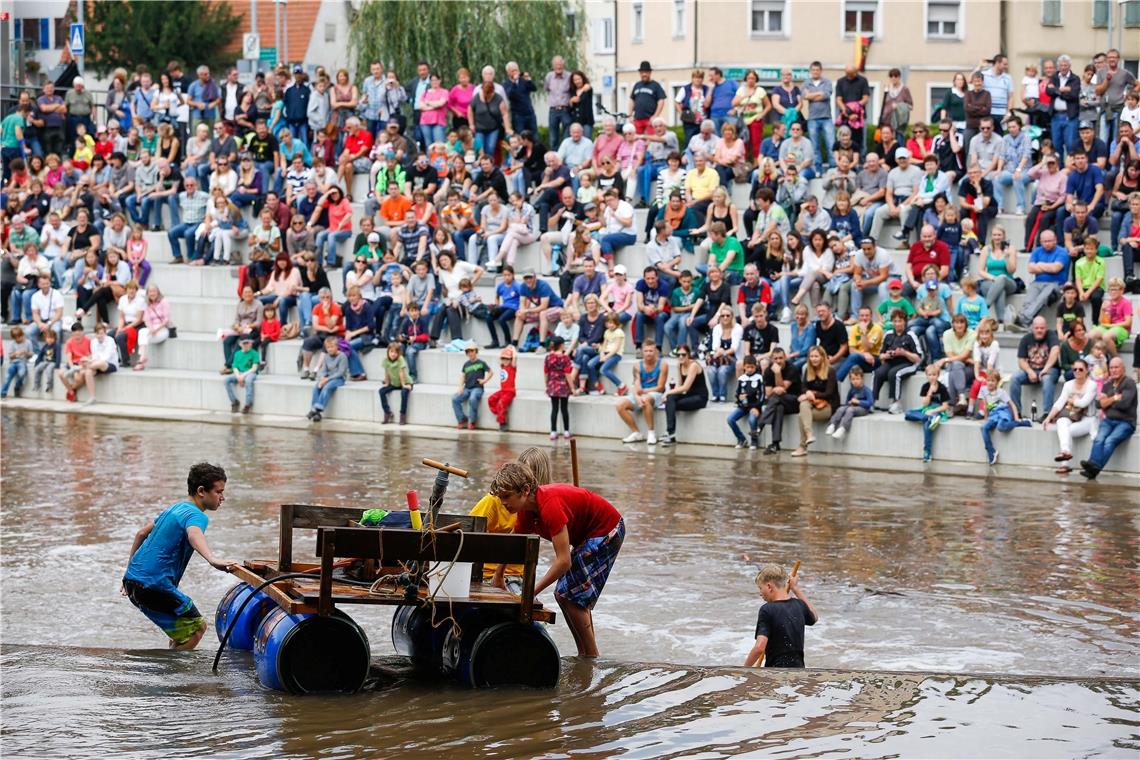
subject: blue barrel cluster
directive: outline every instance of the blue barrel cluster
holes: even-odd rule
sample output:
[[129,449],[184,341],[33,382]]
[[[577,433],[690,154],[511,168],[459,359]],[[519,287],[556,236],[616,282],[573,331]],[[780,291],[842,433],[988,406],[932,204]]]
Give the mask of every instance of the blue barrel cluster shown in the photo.
[[254,590],[248,584],[239,583],[222,598],[215,617],[217,635],[220,641],[233,620],[234,627],[227,645],[230,649],[253,651],[258,679],[266,687],[298,694],[322,692],[356,692],[362,687],[368,675],[370,662],[370,648],[366,634],[351,618],[339,611],[328,617],[305,614],[291,614],[279,607],[268,597],[260,593],[237,615],[238,610]]
[[517,685],[538,688],[551,688],[557,685],[560,673],[560,659],[556,645],[540,623],[520,623],[504,611],[486,606],[472,606],[456,612],[458,627],[443,621],[440,609],[436,613],[436,625],[432,626],[432,612],[429,606],[401,605],[393,617],[392,628],[393,645],[397,653],[409,657],[419,665],[451,677],[471,689],[505,685]]

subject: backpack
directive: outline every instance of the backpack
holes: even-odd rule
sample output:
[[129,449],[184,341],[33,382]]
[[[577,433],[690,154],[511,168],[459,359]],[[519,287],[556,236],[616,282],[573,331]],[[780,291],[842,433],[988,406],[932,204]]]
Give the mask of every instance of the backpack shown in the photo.
[[519,350],[522,352],[535,352],[540,345],[539,334],[538,328],[532,327],[527,334],[522,345]]

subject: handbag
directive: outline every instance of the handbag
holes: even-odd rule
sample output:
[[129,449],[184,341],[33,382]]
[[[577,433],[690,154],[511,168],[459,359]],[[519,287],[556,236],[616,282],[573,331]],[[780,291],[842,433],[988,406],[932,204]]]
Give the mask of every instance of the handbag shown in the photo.
[[1122,213],[1129,211],[1129,202],[1125,199],[1113,198],[1110,205],[1110,211]]
[[1088,410],[1087,407],[1067,406],[1057,414],[1058,419],[1063,418],[1068,419],[1073,422],[1076,422],[1083,419]]
[[694,124],[697,122],[695,113],[689,106],[682,106],[680,119],[683,124]]

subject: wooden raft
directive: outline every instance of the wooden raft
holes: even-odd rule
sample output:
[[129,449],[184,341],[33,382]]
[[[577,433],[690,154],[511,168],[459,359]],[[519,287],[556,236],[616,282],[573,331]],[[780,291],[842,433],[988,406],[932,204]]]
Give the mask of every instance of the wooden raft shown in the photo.
[[[290,613],[330,615],[338,604],[408,605],[403,588],[384,587],[374,594],[366,587],[345,582],[332,575],[337,558],[376,559],[384,567],[399,572],[398,562],[469,562],[473,564],[469,598],[450,600],[442,592],[434,598],[437,605],[459,609],[472,606],[502,606],[510,609],[520,622],[555,622],[556,614],[532,600],[540,545],[538,536],[485,533],[485,518],[462,515],[439,515],[440,525],[458,524],[462,534],[451,532],[426,533],[409,529],[358,526],[359,509],[296,504],[281,506],[280,543],[278,560],[249,560],[233,570],[236,576],[254,587],[282,573],[313,572],[313,579],[290,579],[265,587],[263,592]],[[522,597],[483,583],[483,564],[520,564],[524,567]],[[293,529],[316,529],[317,533],[316,554],[319,564],[293,562]],[[429,602],[427,588],[419,588],[418,598],[423,605]]]

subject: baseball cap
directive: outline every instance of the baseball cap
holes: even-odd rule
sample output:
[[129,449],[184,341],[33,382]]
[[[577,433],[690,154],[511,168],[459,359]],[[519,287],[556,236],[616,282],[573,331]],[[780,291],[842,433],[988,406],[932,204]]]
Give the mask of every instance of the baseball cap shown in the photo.
[[859,240],[860,245],[867,244],[876,245],[876,241],[873,237],[865,236]]
[[589,211],[598,209],[595,203],[591,202],[584,205],[584,211]]
[[528,278],[532,278],[536,277],[535,270],[531,269],[526,269],[520,274],[524,279]]
[[367,242],[372,243],[379,243],[381,239],[379,233],[373,232],[368,234],[367,238]]
[[299,64],[298,64],[293,67],[293,73],[303,73],[304,71],[303,66]]
[[249,343],[253,343],[254,339],[252,335],[243,335],[239,338],[238,342],[242,344]]
[[627,275],[627,270],[626,266],[622,264],[619,264],[614,267],[613,271],[615,275]]
[[390,118],[387,123],[387,125],[391,126],[392,125],[398,126],[401,124],[400,123],[399,119],[395,118]]
[[902,289],[903,286],[901,280],[898,278],[892,278],[888,283],[888,289]]
[[1093,123],[1088,120],[1083,120],[1079,122],[1078,129],[1093,129],[1094,127]]
[[908,159],[912,156],[909,150],[905,148],[898,148],[895,152],[895,156],[896,160],[904,158]]
[[479,347],[478,348],[478,344],[473,341],[467,341],[464,346],[464,352],[473,351],[477,351]]

